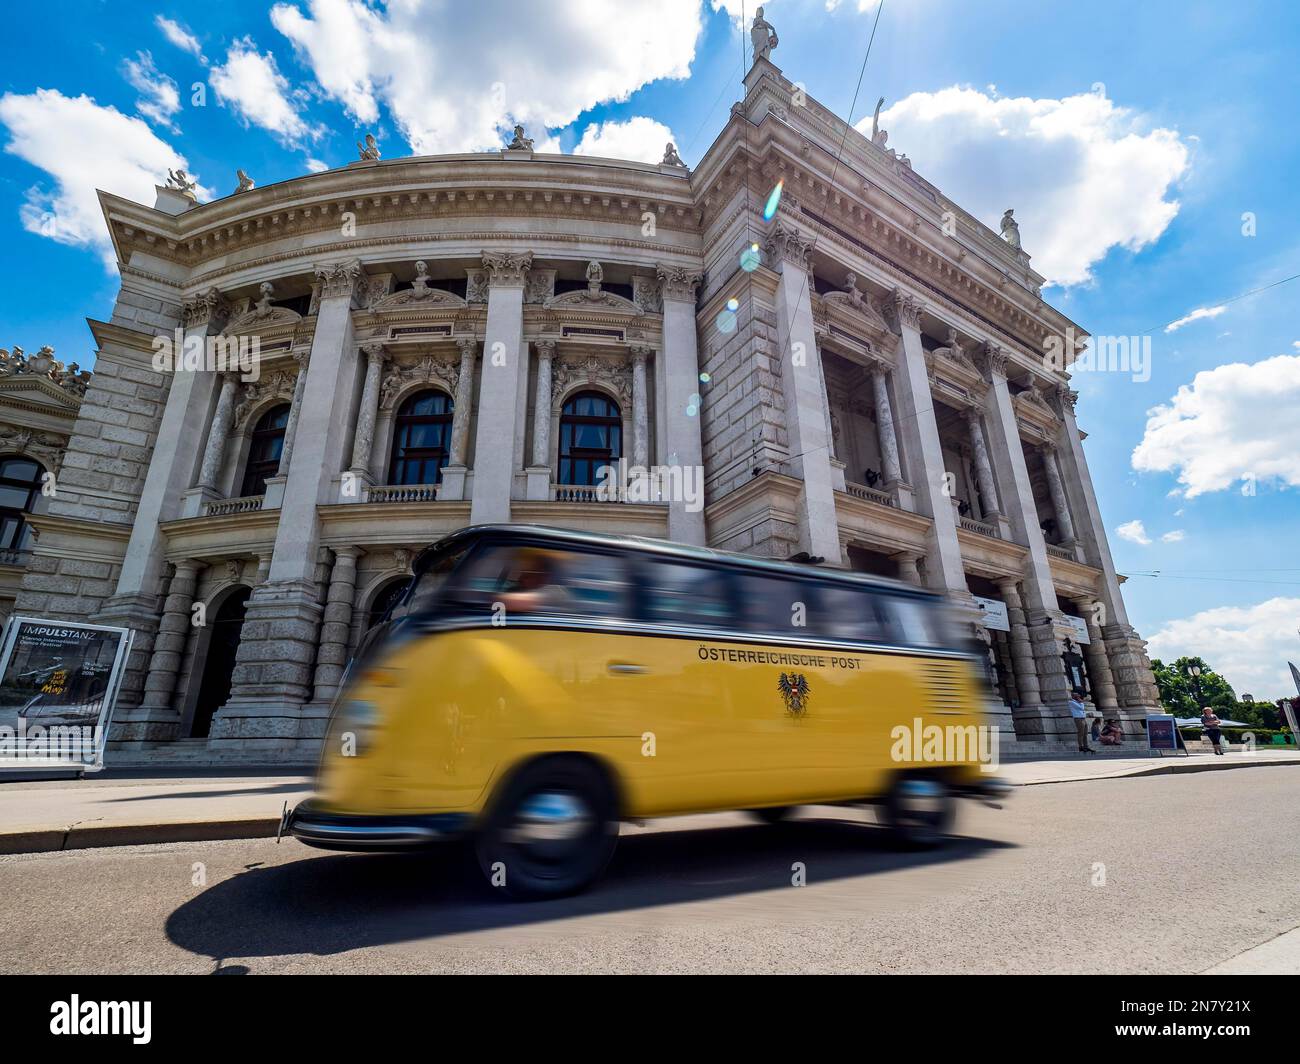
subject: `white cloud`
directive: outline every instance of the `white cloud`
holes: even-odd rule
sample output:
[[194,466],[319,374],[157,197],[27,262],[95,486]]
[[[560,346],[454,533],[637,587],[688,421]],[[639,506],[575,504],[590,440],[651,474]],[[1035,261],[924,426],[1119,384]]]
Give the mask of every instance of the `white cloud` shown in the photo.
[[173,79],[157,70],[150,52],[140,51],[134,60],[128,59],[123,61],[123,74],[130,85],[143,95],[136,101],[136,109],[147,118],[176,132],[172,118],[180,109],[181,105],[177,84]]
[[[1178,212],[1179,202],[1165,198],[1189,167],[1189,147],[1175,130],[1145,128],[1140,116],[1095,92],[1058,99],[1003,98],[971,88],[950,87],[932,93],[916,92],[883,111],[881,124],[890,134],[889,146],[910,157],[918,173],[934,183],[956,202],[997,231],[1004,209],[1015,208],[1025,250],[1033,256],[1033,266],[1053,283],[1070,286],[1091,280],[1091,268],[1116,246],[1136,252],[1158,239]],[[870,135],[871,117],[860,121],[858,128]]]
[[601,124],[593,123],[587,126],[574,150],[574,155],[588,155],[658,164],[663,158],[667,143],[677,141],[668,127],[648,117],[636,116],[622,122],[610,121]]
[[210,82],[220,102],[230,105],[245,123],[258,126],[272,133],[283,143],[293,146],[318,133],[304,121],[290,96],[290,87],[287,79],[278,71],[273,55],[259,53],[251,39],[246,38],[233,43],[228,50],[226,62],[211,69]]
[[[68,97],[56,90],[40,89],[29,95],[6,94],[0,101],[0,120],[7,128],[11,139],[4,150],[47,172],[53,178],[55,188],[31,187],[19,212],[24,228],[64,243],[98,248],[110,265],[113,261],[111,245],[96,195],[98,188],[138,202],[153,204],[155,185],[163,183],[170,168],[188,168],[185,158],[157,136],[143,120],[100,105],[88,96]],[[210,197],[210,189],[198,187],[199,198]]]
[[1189,324],[1199,320],[1216,318],[1228,310],[1226,305],[1218,305],[1211,307],[1203,307],[1197,308],[1187,315],[1167,325],[1164,330],[1165,333],[1171,333]]
[[1183,529],[1169,531],[1161,535],[1161,541],[1167,543],[1173,543],[1182,542],[1185,538],[1185,533]]
[[1300,598],[1276,597],[1250,607],[1217,607],[1168,623],[1148,639],[1148,654],[1169,663],[1181,656],[1201,656],[1232,685],[1237,694],[1250,693],[1262,700],[1296,694],[1287,664],[1288,658],[1300,664],[1295,632],[1300,625]]
[[520,4],[513,0],[478,0],[473,19],[445,0],[432,7],[406,2],[380,10],[358,0],[306,0],[305,8],[293,3],[278,3],[271,9],[272,22],[295,46],[327,96],[338,101],[364,127],[378,124],[381,105],[386,106],[416,155],[483,150],[504,146],[503,131],[515,122],[524,123],[530,136],[543,143],[545,130],[566,126],[598,103],[624,100],[639,87],[661,78],[686,78],[702,25],[699,0],[622,0],[615,11],[597,0],[560,4]]
[[1271,480],[1293,487],[1300,486],[1300,442],[1297,438],[1295,412],[1300,401],[1300,356],[1280,355],[1252,364],[1234,363],[1197,373],[1191,384],[1181,386],[1169,403],[1150,408],[1143,438],[1132,454],[1132,467],[1139,472],[1177,472],[1179,492],[1190,498],[1205,493],[1227,489],[1240,480],[1252,485]]
[[200,43],[195,36],[175,21],[160,14],[155,16],[155,24],[171,44],[202,59],[202,51]]
[[306,161],[306,165],[309,172],[315,173],[322,172],[330,168],[327,163],[319,159],[309,157]]
[[1152,543],[1141,520],[1135,519],[1116,527],[1116,533],[1120,538],[1144,546]]

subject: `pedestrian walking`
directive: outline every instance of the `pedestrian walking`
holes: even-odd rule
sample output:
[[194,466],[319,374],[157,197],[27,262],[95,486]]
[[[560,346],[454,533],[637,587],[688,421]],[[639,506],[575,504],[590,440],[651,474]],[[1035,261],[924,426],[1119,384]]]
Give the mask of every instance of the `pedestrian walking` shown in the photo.
[[1209,706],[1203,708],[1201,720],[1204,733],[1211,741],[1216,756],[1223,756],[1223,751],[1220,745],[1221,736],[1220,719]]
[[1094,749],[1089,745],[1088,713],[1083,694],[1079,689],[1073,689],[1069,701],[1070,712],[1074,722],[1079,746],[1079,753],[1095,753]]

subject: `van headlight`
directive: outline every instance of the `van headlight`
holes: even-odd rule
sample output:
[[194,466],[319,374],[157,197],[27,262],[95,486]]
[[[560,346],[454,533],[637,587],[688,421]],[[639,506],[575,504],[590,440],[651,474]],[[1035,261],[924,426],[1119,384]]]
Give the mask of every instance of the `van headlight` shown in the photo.
[[380,715],[377,707],[371,702],[353,699],[348,699],[341,705],[336,725],[339,756],[345,757],[362,755],[369,751],[380,723]]

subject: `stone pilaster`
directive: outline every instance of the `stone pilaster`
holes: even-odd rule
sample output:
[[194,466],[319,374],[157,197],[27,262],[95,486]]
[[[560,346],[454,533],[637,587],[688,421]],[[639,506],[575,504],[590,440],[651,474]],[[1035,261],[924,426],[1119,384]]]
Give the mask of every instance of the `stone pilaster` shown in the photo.
[[1008,611],[1009,630],[1008,637],[1010,655],[1019,704],[1013,711],[1017,734],[1027,738],[1043,736],[1043,710],[1032,644],[1029,635],[1026,616],[1016,582],[1012,580],[1002,580],[998,585]]
[[1074,527],[1056,458],[1057,447],[1053,444],[1043,444],[1039,448],[1055,516],[1061,539],[1061,544],[1068,548],[1073,548],[1075,541]]
[[[678,466],[695,480],[702,494],[703,488],[703,449],[699,412],[692,413],[691,395],[699,391],[699,364],[696,313],[697,290],[703,276],[682,267],[658,265],[657,270],[663,305],[663,345],[656,359],[656,377],[662,381],[664,440],[662,446],[667,446],[666,464]],[[688,509],[686,500],[674,499],[669,502],[668,535],[671,540],[699,545],[706,544],[706,525],[703,510]]]
[[927,557],[927,577],[932,587],[965,600],[970,599],[957,534],[955,510],[947,486],[941,442],[932,399],[920,328],[921,302],[895,289],[890,305],[900,339],[894,379],[899,405],[898,418],[918,510],[931,519]]
[[202,563],[189,559],[177,562],[168,590],[144,681],[143,696],[136,712],[118,728],[114,738],[119,741],[167,741],[179,738],[180,716],[175,707],[175,695],[178,676],[186,645],[192,627],[191,614],[198,573],[203,567]]
[[976,470],[977,480],[985,508],[983,520],[997,522],[1002,516],[989,455],[981,422],[980,411],[974,407],[963,410],[963,417],[968,427],[973,463]]
[[308,352],[301,352],[294,356],[298,367],[289,415],[287,420],[281,456],[277,471],[279,476],[287,476],[291,460],[292,453],[306,380],[306,372],[308,360]]
[[812,316],[811,298],[812,282],[807,263],[810,241],[797,231],[779,222],[767,242],[768,260],[781,273],[776,294],[778,337],[789,456],[788,463],[791,475],[803,481],[798,516],[801,549],[839,566],[841,560],[838,524],[833,489],[828,416]]
[[442,471],[438,495],[440,500],[460,500],[464,498],[467,473],[469,427],[473,413],[474,393],[473,377],[477,355],[477,340],[472,336],[463,335],[456,338],[460,359],[454,402],[448,465]]
[[471,524],[509,521],[516,468],[526,411],[527,347],[523,337],[523,305],[526,276],[532,262],[532,254],[483,253],[482,260],[490,279],[475,449],[475,467],[471,511]]
[[215,714],[208,744],[216,749],[237,742],[242,749],[290,749],[305,742],[313,745],[323,734],[324,718],[303,708],[314,692],[314,668],[322,611],[316,573],[320,539],[317,505],[336,498],[335,484],[345,462],[349,417],[338,406],[338,397],[355,395],[360,366],[352,319],[365,275],[356,261],[318,268],[319,303],[295,447],[297,458],[289,470],[269,573],[249,599],[232,681],[232,696]]
[[889,395],[887,369],[879,363],[872,363],[869,369],[876,415],[877,432],[886,490],[894,494],[902,481],[901,463],[891,402]]

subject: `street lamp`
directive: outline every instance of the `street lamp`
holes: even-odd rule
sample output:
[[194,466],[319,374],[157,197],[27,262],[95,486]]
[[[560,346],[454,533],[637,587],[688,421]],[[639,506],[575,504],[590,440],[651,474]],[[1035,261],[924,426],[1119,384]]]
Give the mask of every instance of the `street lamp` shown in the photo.
[[1195,691],[1195,697],[1197,708],[1204,711],[1202,691],[1200,680],[1202,674],[1202,670],[1200,666],[1194,664],[1187,667],[1187,671],[1191,677]]

